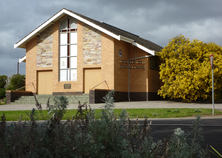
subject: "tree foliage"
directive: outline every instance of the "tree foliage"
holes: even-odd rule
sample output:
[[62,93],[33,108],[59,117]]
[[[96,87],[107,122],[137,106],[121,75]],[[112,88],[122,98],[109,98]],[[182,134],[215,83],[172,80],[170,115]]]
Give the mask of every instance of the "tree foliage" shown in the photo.
[[6,92],[4,88],[0,88],[0,99],[1,99],[5,98]]
[[[15,90],[20,88],[24,86],[25,86],[25,75],[18,74],[14,74],[9,80],[10,80],[8,84],[6,89],[9,90]],[[22,90],[24,90],[23,88]]]
[[5,88],[5,86],[7,82],[7,76],[5,75],[0,75],[0,88]]
[[162,79],[163,85],[158,92],[158,94],[164,97],[168,97],[172,99],[182,98],[182,99],[190,101],[200,99],[210,99],[212,91],[212,78],[210,62],[210,55],[213,54],[214,56],[214,83],[215,99],[219,98],[221,94],[222,82],[221,78],[222,74],[221,67],[222,69],[222,47],[214,43],[204,43],[198,40],[194,40],[191,43],[190,40],[182,35],[174,37],[170,40],[167,46],[165,46],[159,54],[162,60],[162,64],[160,66],[160,79]]

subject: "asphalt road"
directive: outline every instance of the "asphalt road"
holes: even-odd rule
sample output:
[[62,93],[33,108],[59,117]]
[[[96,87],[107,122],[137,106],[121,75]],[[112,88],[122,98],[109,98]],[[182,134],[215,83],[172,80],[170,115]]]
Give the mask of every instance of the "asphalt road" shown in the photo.
[[[194,119],[168,119],[162,120],[164,119],[158,120],[147,119],[150,121],[152,121],[150,136],[154,138],[152,139],[155,141],[159,140],[163,140],[169,136],[171,136],[176,128],[180,128],[184,131],[186,132],[191,131],[191,126]],[[222,153],[222,118],[212,119],[203,118],[202,120],[201,118],[201,128],[203,129],[203,133],[202,133],[204,138],[204,142],[201,144],[204,149],[207,145],[212,145],[215,149],[221,153]],[[143,122],[141,119],[138,123],[143,124]]]

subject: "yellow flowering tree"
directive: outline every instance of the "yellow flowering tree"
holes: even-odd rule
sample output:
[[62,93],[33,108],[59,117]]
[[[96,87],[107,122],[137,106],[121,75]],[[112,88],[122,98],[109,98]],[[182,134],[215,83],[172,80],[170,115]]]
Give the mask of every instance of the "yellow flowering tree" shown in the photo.
[[173,38],[169,41],[168,45],[163,48],[159,55],[161,58],[162,62],[160,66],[160,78],[162,79],[163,85],[158,92],[159,96],[168,97],[172,99],[181,98],[185,100],[192,101],[199,99],[210,99],[212,91],[212,79],[210,59],[210,55],[213,54],[214,56],[214,84],[215,98],[217,99],[220,97],[222,88],[222,47],[214,43],[204,43],[198,40],[194,40],[191,43],[190,40],[182,35]]

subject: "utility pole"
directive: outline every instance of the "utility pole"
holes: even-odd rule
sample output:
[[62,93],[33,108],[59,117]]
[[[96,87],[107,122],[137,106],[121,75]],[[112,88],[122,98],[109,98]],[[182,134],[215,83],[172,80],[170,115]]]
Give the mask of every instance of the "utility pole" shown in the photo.
[[212,115],[214,115],[214,73],[213,69],[214,71],[213,62],[213,55],[214,54],[210,55],[211,66],[212,72]]
[[19,74],[19,61],[17,64],[17,74]]

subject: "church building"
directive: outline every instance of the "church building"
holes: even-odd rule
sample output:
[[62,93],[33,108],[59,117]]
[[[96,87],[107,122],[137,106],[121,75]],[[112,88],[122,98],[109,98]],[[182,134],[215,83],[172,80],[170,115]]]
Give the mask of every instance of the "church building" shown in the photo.
[[161,51],[162,47],[148,40],[142,38],[136,35],[106,23],[95,20],[85,16],[66,9],[62,9],[14,45],[14,48],[21,48],[26,49],[26,55],[18,61],[20,62],[26,62],[26,91],[34,94],[41,95],[49,94],[54,95],[78,95],[89,94],[89,103],[98,103],[108,91],[114,89],[114,97],[115,101],[144,101],[155,100],[159,98],[157,92],[161,85],[161,81],[159,78],[159,57],[154,53]]

